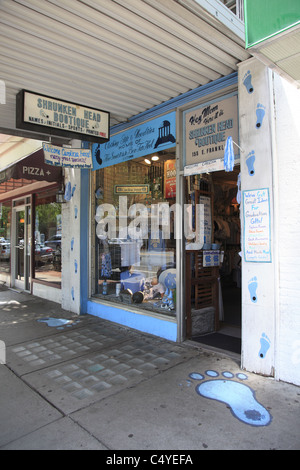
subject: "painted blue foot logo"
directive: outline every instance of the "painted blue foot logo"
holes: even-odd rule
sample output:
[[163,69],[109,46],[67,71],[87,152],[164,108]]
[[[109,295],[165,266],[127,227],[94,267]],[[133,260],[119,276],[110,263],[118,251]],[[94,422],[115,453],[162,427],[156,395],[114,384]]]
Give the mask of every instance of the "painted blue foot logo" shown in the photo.
[[[219,377],[219,373],[212,370],[205,371],[206,376],[213,377],[201,383],[196,386],[196,392],[201,396],[224,403],[229,406],[232,413],[236,418],[245,423],[254,426],[266,426],[271,423],[272,418],[268,411],[256,400],[254,391],[248,386],[243,383],[230,380],[226,380],[234,378],[234,374],[228,371],[222,372],[223,379],[215,379]],[[188,376],[194,380],[204,380],[205,376],[198,373],[192,373]],[[240,380],[247,380],[247,375],[240,373],[235,376]]]
[[250,70],[248,70],[248,71],[245,75],[243,79],[243,84],[245,85],[246,89],[249,94],[253,93],[254,89],[252,84],[251,82],[252,78]]
[[257,278],[255,275],[248,283],[248,288],[250,295],[251,301],[254,303],[258,302],[257,301],[257,296],[256,292],[258,285]]
[[38,319],[37,321],[42,323],[46,323],[49,327],[53,327],[57,329],[58,330],[63,330],[65,326],[66,327],[70,327],[79,323],[81,321],[79,320],[75,321],[66,319],[49,317],[45,317],[45,318]]
[[246,158],[246,162],[248,170],[249,175],[252,176],[255,174],[254,164],[255,160],[255,153],[253,149],[248,155]]
[[269,340],[268,336],[264,333],[263,332],[260,341],[260,349],[258,354],[260,358],[264,359],[266,356],[266,354],[270,347],[271,343],[270,338]]
[[257,120],[256,124],[256,128],[259,129],[262,125],[265,114],[265,111],[266,107],[259,103],[257,105],[256,112]]

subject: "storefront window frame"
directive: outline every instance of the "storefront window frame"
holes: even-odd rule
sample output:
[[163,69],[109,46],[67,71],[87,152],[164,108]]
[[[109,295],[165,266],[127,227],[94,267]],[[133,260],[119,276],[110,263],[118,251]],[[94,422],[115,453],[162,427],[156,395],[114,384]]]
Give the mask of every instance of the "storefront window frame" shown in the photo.
[[[177,252],[179,244],[181,240],[175,240],[175,248],[174,259],[176,267],[176,274],[177,278],[176,287],[176,305],[172,315],[167,315],[162,312],[149,310],[138,306],[138,304],[131,303],[127,305],[128,304],[117,303],[110,299],[101,298],[94,294],[94,288],[96,281],[96,271],[95,267],[96,263],[96,247],[95,224],[94,222],[96,206],[94,194],[95,186],[96,171],[90,171],[89,185],[90,187],[90,196],[89,231],[90,235],[89,237],[90,241],[89,246],[89,280],[88,293],[89,299],[93,302],[109,306],[116,309],[125,310],[142,315],[150,316],[156,318],[175,323],[178,321],[178,304],[177,300],[178,284],[178,264],[180,257]],[[174,158],[177,170],[178,165],[177,146],[175,145],[169,149],[175,151]],[[178,181],[178,170],[176,173],[176,186]],[[176,224],[180,226],[181,222],[176,220]],[[177,203],[177,188],[175,202]]]
[[[51,282],[36,278],[35,276],[36,272],[35,265],[36,265],[35,260],[35,233],[36,225],[35,227],[36,213],[36,200],[38,195],[42,194],[47,192],[47,189],[41,189],[41,190],[32,194],[32,201],[31,205],[32,215],[32,239],[34,243],[32,243],[32,251],[31,255],[32,259],[32,283],[39,284],[51,287],[62,290],[62,280],[59,284],[57,283]],[[57,191],[58,191],[59,187],[58,185],[50,189]],[[62,271],[62,266],[61,268],[61,273]]]

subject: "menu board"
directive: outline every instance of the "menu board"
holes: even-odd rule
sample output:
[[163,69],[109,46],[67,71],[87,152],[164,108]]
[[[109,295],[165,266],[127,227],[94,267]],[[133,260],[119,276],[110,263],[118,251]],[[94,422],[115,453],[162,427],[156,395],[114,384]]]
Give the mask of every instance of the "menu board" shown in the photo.
[[250,190],[243,191],[243,203],[244,225],[244,259],[248,262],[271,262],[271,244],[270,221],[270,208],[269,189],[265,187],[264,189]]

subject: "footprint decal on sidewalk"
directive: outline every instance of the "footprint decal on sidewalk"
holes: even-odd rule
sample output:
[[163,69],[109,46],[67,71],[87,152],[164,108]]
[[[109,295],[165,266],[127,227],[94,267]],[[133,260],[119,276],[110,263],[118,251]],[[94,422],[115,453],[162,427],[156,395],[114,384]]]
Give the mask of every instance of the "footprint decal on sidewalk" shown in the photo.
[[40,319],[37,320],[37,321],[42,323],[46,323],[49,327],[53,327],[59,330],[65,329],[63,328],[65,327],[70,327],[80,322],[78,321],[76,321],[58,318],[48,317]]
[[248,288],[250,295],[251,301],[254,303],[258,302],[257,301],[257,297],[256,292],[258,284],[257,282],[257,278],[256,276],[251,279],[250,280],[248,284]]
[[[205,375],[213,378],[204,381],[196,386],[196,391],[200,396],[224,403],[230,408],[231,412],[236,418],[245,423],[254,426],[266,426],[271,423],[272,418],[268,411],[256,400],[254,391],[244,383],[226,379],[234,379],[234,374],[228,371],[222,372],[223,378],[215,378],[219,377],[219,373],[212,370],[206,370]],[[207,377],[198,373],[192,373],[188,376],[194,380],[203,380]],[[247,380],[247,375],[240,373],[235,376],[242,381]]]

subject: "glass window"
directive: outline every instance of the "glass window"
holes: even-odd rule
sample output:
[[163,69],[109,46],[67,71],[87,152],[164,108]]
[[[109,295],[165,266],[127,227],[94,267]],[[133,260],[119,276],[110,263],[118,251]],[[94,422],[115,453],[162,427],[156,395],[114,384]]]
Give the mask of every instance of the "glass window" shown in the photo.
[[176,241],[174,235],[174,206],[176,198],[176,183],[175,150],[139,159],[129,161],[92,172],[92,283],[92,294],[100,298],[120,304],[129,304],[153,312],[174,316],[176,309]]
[[11,248],[10,244],[11,234],[11,201],[0,203],[0,272],[10,273],[11,267],[10,258]]
[[61,204],[56,203],[56,189],[50,192],[37,194],[35,200],[35,275],[35,279],[47,282],[61,286],[61,245],[62,227]]

